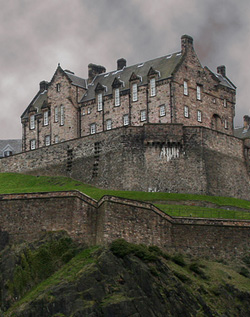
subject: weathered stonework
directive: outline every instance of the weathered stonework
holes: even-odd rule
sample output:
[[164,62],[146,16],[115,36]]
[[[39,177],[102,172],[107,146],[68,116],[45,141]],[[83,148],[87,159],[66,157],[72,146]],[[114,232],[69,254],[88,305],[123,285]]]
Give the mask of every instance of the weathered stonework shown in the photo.
[[106,244],[118,238],[123,238],[130,242],[151,245],[156,245],[164,249],[168,252],[185,252],[197,256],[206,256],[228,258],[241,257],[250,251],[249,239],[250,235],[250,221],[237,221],[212,219],[178,218],[172,218],[150,204],[115,197],[105,196],[98,202],[76,191],[66,192],[42,193],[1,195],[0,208],[0,234],[5,237],[9,236],[10,242],[23,241],[31,241],[37,238],[44,231],[66,230],[72,238],[88,245]]

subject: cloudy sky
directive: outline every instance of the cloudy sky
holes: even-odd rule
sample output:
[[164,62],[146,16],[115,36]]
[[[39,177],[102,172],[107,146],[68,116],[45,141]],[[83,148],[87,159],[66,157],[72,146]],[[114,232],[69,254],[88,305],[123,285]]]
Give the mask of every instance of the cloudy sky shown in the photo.
[[250,115],[250,107],[248,102],[250,91],[250,64],[248,60],[250,56],[250,0],[245,0],[133,0],[0,0],[0,101],[0,139],[15,138],[21,138],[21,129],[20,116],[38,90],[40,81],[45,80],[50,81],[59,62],[63,68],[73,70],[77,76],[87,78],[87,65],[91,62],[105,66],[108,71],[116,69],[116,60],[123,56],[129,65],[171,53],[180,50],[180,36],[186,33],[194,38],[194,46],[203,66],[208,66],[212,71],[216,71],[217,66],[224,64],[227,68],[227,74],[237,87],[237,98],[235,126],[241,125],[244,113]]

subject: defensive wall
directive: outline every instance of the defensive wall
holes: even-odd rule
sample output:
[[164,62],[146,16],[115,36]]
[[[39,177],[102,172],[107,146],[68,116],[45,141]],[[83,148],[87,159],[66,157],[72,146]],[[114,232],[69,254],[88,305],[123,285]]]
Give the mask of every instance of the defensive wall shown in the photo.
[[190,127],[179,124],[146,124],[140,127],[123,127],[75,139],[0,159],[0,172],[13,172],[28,173],[36,175],[57,175],[70,176],[78,180],[103,188],[122,190],[156,191],[218,195],[249,199],[250,191],[249,163],[246,158],[244,141],[217,131],[201,127]]
[[89,245],[99,244],[104,245],[118,238],[123,238],[130,242],[156,245],[170,252],[176,251],[189,253],[193,255],[223,257],[240,257],[250,250],[249,240],[250,236],[250,221],[244,221],[192,218],[172,218],[151,204],[115,197],[105,196],[97,202],[89,197],[77,191],[63,192],[38,193],[26,194],[12,194],[0,195],[0,236],[4,238],[7,243],[7,235],[11,242],[24,241],[31,241],[37,238],[44,231],[66,230],[73,239]]

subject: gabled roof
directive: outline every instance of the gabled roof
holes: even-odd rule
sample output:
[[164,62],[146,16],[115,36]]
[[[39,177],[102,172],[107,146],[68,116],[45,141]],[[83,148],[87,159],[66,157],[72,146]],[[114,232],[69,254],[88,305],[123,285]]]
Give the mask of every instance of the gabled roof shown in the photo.
[[22,119],[28,118],[28,114],[30,110],[31,109],[35,108],[36,109],[36,113],[40,113],[41,111],[41,109],[44,103],[47,103],[47,90],[42,91],[44,92],[39,91],[29,105],[21,116]]
[[20,139],[9,139],[5,140],[0,140],[0,157],[4,156],[4,154],[3,152],[7,150],[12,150],[14,154],[22,151],[22,140]]
[[72,84],[79,87],[84,88],[86,89],[87,85],[87,81],[84,79],[77,76],[73,73],[67,70],[64,70],[64,72],[70,80]]
[[250,128],[247,130],[243,129],[245,128],[244,127],[240,128],[234,129],[234,136],[241,139],[250,139]]
[[112,94],[112,85],[116,77],[119,80],[124,83],[120,90],[129,89],[131,75],[134,73],[134,75],[141,79],[139,85],[145,85],[148,81],[148,73],[151,68],[160,76],[156,79],[163,79],[171,77],[172,73],[179,62],[182,56],[181,51],[176,53],[172,54],[161,57],[141,63],[136,64],[132,66],[125,67],[121,70],[117,70],[102,74],[96,76],[92,83],[88,86],[88,90],[82,98],[81,103],[95,98],[95,88],[98,83],[106,88],[105,95]]

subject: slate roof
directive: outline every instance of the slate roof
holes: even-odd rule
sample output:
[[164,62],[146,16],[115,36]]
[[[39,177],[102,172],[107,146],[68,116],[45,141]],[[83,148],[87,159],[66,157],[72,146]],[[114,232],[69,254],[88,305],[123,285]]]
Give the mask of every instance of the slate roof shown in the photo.
[[41,113],[41,109],[44,103],[47,103],[47,90],[45,90],[42,92],[39,91],[24,112],[21,116],[21,118],[28,118],[28,114],[31,109],[31,107],[36,109],[36,113]]
[[9,149],[12,150],[13,154],[18,153],[20,153],[22,150],[22,140],[20,139],[9,139],[5,140],[0,140],[0,157],[3,157],[4,155],[4,151]]
[[216,77],[220,80],[220,84],[223,86],[227,87],[231,89],[235,89],[237,87],[226,77],[224,77],[220,74],[215,74]]
[[85,88],[86,90],[87,85],[87,81],[84,79],[77,76],[73,73],[67,70],[64,70],[64,71],[67,76],[71,81],[73,85],[78,86],[82,88]]
[[248,131],[244,131],[244,130],[243,126],[242,128],[234,129],[234,136],[241,139],[250,139],[250,129],[249,127]]
[[147,76],[151,66],[154,70],[159,72],[159,79],[165,79],[171,76],[175,68],[179,62],[182,56],[181,52],[176,52],[178,53],[171,54],[141,63],[136,64],[132,66],[125,67],[121,70],[117,70],[102,74],[96,76],[92,83],[88,86],[88,90],[81,100],[83,102],[95,98],[95,90],[97,83],[99,83],[106,88],[105,95],[112,94],[112,84],[115,78],[119,79],[123,84],[121,91],[129,89],[129,79],[133,73],[141,78],[141,82],[138,84],[141,85],[145,84],[149,81]]

